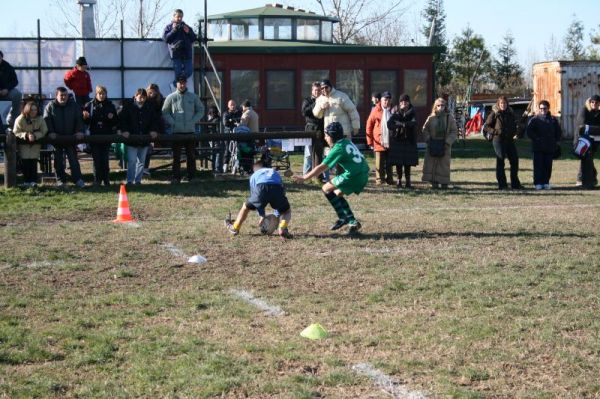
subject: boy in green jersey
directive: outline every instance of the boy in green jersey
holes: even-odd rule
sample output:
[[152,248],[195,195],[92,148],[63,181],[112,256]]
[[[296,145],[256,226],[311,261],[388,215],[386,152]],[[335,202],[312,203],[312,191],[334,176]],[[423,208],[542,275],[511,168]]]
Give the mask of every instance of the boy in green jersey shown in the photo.
[[301,183],[318,175],[338,164],[345,170],[323,185],[322,189],[326,197],[338,215],[338,220],[331,226],[331,230],[337,230],[346,225],[350,227],[350,233],[358,231],[361,227],[360,222],[356,220],[344,195],[362,192],[368,180],[369,167],[363,155],[349,139],[345,138],[342,126],[339,122],[334,122],[325,127],[325,139],[331,150],[322,163],[303,176],[294,176],[294,180]]

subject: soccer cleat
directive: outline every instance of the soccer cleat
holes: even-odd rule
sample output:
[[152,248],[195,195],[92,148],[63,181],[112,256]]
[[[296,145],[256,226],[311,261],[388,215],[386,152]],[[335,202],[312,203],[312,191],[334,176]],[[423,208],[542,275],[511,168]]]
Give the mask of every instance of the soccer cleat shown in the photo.
[[338,219],[330,228],[330,230],[334,231],[339,229],[345,225],[348,224],[348,220],[346,219]]
[[230,220],[225,220],[225,226],[227,230],[230,234],[234,236],[239,234],[239,230],[235,229],[233,225]]
[[285,239],[289,239],[293,237],[292,236],[289,232],[288,228],[279,228],[278,231],[279,236]]
[[354,233],[361,229],[362,226],[360,222],[356,220],[354,220],[348,223],[349,227],[349,233]]

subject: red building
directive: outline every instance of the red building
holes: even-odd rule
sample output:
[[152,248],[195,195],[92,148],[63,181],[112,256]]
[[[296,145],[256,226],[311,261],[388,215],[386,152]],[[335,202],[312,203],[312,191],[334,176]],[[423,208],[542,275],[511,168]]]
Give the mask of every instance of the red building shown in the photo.
[[[329,78],[336,88],[348,94],[355,103],[361,116],[362,130],[371,108],[370,101],[372,92],[390,91],[396,100],[399,94],[406,93],[411,97],[421,124],[432,108],[433,56],[438,49],[432,47],[396,47],[345,45],[333,44],[332,39],[333,25],[337,19],[296,9],[268,5],[264,7],[219,15],[209,16],[208,37],[214,39],[209,45],[209,51],[223,85],[219,87],[213,72],[208,72],[207,76],[216,95],[217,102],[224,104],[231,98],[238,103],[248,98],[260,115],[261,128],[302,127],[304,122],[300,109],[303,98],[309,96],[311,83],[325,78]],[[199,55],[196,61],[200,63]]]

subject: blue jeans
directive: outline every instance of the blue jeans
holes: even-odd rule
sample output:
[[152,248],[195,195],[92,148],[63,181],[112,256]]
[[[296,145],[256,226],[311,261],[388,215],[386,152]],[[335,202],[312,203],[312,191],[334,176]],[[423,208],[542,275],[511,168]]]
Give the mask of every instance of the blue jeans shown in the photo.
[[82,176],[75,146],[69,146],[63,147],[59,146],[55,146],[54,159],[54,165],[58,179],[63,183],[66,183],[67,181],[65,170],[64,156],[65,152],[70,166],[72,179],[75,183],[83,178]]
[[304,147],[304,157],[303,170],[303,174],[307,174],[312,168],[312,147],[311,145],[307,145],[305,146]]
[[185,75],[187,79],[192,75],[193,71],[193,59],[173,59],[172,62],[175,76],[174,83],[175,86],[177,80],[180,76]]
[[127,168],[127,184],[135,183],[137,184],[141,183],[144,167],[145,160],[148,152],[149,146],[141,147],[127,146],[128,167]]

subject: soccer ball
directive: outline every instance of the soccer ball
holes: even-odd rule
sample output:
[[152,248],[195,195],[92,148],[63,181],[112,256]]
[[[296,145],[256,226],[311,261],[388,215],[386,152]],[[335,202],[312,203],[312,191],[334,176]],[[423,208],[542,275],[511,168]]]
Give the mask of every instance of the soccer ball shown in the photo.
[[277,228],[279,223],[279,218],[272,214],[268,214],[270,215],[266,215],[260,225],[260,230],[261,234],[266,235],[270,235],[274,233]]

